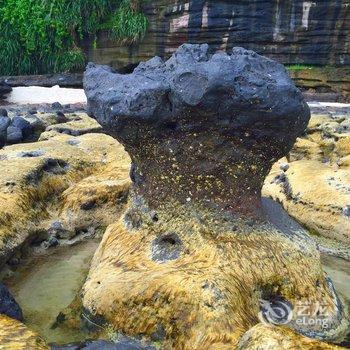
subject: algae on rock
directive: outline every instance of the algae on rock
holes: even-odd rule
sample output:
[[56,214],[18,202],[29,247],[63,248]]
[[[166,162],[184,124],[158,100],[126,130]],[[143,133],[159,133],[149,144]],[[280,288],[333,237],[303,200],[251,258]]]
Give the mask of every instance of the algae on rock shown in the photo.
[[294,314],[288,326],[303,334],[320,339],[336,340],[342,333],[347,321],[341,303],[334,290],[332,283],[322,270],[319,253],[313,240],[303,229],[281,230],[267,219],[261,204],[261,189],[273,163],[290,151],[297,136],[304,132],[309,119],[309,109],[282,66],[251,51],[235,48],[230,56],[221,52],[210,56],[207,45],[182,45],[166,63],[157,57],[140,64],[131,75],[117,74],[107,67],[89,64],[84,81],[89,114],[95,117],[108,132],[122,143],[132,159],[131,178],[133,182],[128,208],[121,219],[108,228],[94,257],[88,278],[83,289],[83,307],[97,320],[103,319],[117,330],[130,335],[142,335],[161,341],[167,349],[233,349],[244,333],[259,322],[260,301],[282,300],[293,306],[302,301],[316,305],[321,302],[327,305],[327,328],[316,325],[299,325]]
[[[59,222],[72,237],[81,230],[85,230],[91,227],[105,227],[112,222],[124,205],[128,189],[129,157],[120,145],[110,137],[102,134],[88,134],[77,137],[59,134],[48,140],[34,143],[9,146],[0,151],[0,164],[1,168],[0,185],[0,263],[4,264],[11,255],[25,243],[39,243],[46,239],[55,222]],[[86,205],[89,200],[94,200],[95,206]]]
[[10,350],[49,350],[50,348],[41,337],[34,332],[28,329],[25,325],[18,321],[3,315],[0,315],[0,345],[1,349]]
[[[350,209],[348,213],[350,202],[350,126],[348,118],[334,117],[316,114],[312,116],[305,134],[298,139],[290,154],[288,159],[283,159],[276,163],[265,182],[263,193],[280,202],[288,213],[311,231],[320,236],[321,243],[333,245],[330,240],[336,241],[344,249],[336,248],[339,255],[350,260]],[[280,169],[280,164],[288,162],[288,169],[284,171]]]

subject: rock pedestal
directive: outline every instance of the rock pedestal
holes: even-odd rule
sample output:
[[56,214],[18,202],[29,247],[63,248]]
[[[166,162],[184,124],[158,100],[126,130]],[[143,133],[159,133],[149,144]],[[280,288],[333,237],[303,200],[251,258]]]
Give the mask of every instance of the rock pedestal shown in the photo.
[[[132,74],[117,74],[107,67],[88,64],[84,82],[90,115],[95,117],[109,133],[121,142],[132,159],[131,178],[133,182],[129,207],[122,220],[109,227],[95,256],[84,290],[83,304],[92,316],[102,317],[125,334],[145,335],[175,349],[232,349],[243,333],[266,316],[266,306],[281,303],[288,309],[288,318],[281,321],[303,334],[324,339],[335,337],[342,325],[343,314],[341,303],[335,293],[332,284],[322,271],[318,252],[312,239],[302,230],[280,230],[266,218],[261,205],[261,189],[265,178],[274,162],[289,152],[297,136],[304,131],[310,116],[308,107],[281,64],[241,48],[234,48],[230,56],[224,53],[208,54],[208,45],[182,45],[166,63],[156,57],[138,66]],[[327,326],[298,323],[295,310],[300,301],[314,306],[321,303],[327,307]]]

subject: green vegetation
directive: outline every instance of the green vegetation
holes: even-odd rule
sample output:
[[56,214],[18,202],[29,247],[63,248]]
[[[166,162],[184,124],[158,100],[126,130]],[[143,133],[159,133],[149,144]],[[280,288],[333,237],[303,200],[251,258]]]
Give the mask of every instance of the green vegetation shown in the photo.
[[315,65],[307,64],[294,64],[292,65],[286,65],[286,68],[289,70],[300,70],[311,69],[315,68]]
[[86,59],[80,47],[84,38],[94,38],[101,29],[108,30],[115,39],[120,40],[124,43],[130,43],[140,39],[147,30],[147,19],[144,14],[139,11],[139,0],[0,0],[0,75],[37,74],[71,71],[81,69],[85,64]]
[[138,11],[138,8],[134,8],[130,6],[130,2],[127,0],[123,0],[120,5],[118,9],[112,17],[110,22],[110,26],[113,36],[118,39],[121,39],[126,42],[131,41],[136,41],[146,32],[148,23],[147,19],[144,14]]

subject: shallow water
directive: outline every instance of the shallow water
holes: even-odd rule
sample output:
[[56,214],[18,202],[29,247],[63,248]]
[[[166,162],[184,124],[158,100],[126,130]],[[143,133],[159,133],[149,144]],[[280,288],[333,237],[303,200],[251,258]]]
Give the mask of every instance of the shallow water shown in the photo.
[[[70,304],[81,287],[86,277],[92,257],[98,246],[98,242],[90,240],[71,247],[63,247],[49,251],[47,255],[33,257],[20,266],[13,277],[5,282],[22,308],[27,325],[38,332],[46,340],[50,343],[54,342],[63,344],[87,339],[88,335],[76,330],[70,331],[58,329],[53,330],[49,327],[54,323],[59,312]],[[329,274],[333,281],[337,290],[350,301],[350,262],[342,259],[324,255],[322,259],[324,270]]]
[[343,295],[346,299],[350,301],[350,262],[343,259],[327,255],[322,255],[322,262],[324,270],[328,273],[332,280],[334,284],[337,291]]
[[10,280],[5,281],[5,283],[23,310],[26,325],[38,332],[43,338],[49,342],[66,343],[83,340],[88,336],[76,330],[70,332],[66,330],[60,330],[59,327],[54,330],[50,328],[55,321],[58,314],[71,303],[83,284],[87,274],[92,257],[99,244],[97,241],[90,240],[74,246],[57,248],[57,250],[48,250],[49,255],[41,256],[35,256],[27,260],[18,269]]
[[50,88],[46,87],[39,87],[33,86],[31,87],[15,87],[6,99],[7,102],[17,104],[28,104],[51,103],[58,102],[62,104],[85,103],[87,102],[85,94],[83,89],[63,88],[58,86],[54,86]]

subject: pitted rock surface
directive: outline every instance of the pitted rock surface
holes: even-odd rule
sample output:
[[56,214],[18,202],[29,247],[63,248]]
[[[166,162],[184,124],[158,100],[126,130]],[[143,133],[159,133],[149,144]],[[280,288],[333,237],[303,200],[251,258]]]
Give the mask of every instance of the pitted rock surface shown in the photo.
[[[118,74],[108,67],[89,64],[84,79],[85,90],[88,98],[88,113],[96,118],[109,133],[120,141],[131,155],[133,163],[133,180],[140,192],[156,205],[169,196],[177,196],[180,202],[195,200],[242,212],[258,207],[262,184],[273,162],[289,152],[297,136],[305,130],[311,113],[300,92],[294,85],[283,66],[274,61],[242,48],[234,48],[231,55],[223,53],[209,54],[208,45],[197,45],[183,44],[170,59],[164,62],[158,57],[142,63],[130,74]],[[235,197],[235,207],[230,203]],[[169,193],[170,188],[177,189]]]
[[144,335],[150,338],[161,326],[164,349],[235,349],[241,335],[258,322],[262,298],[271,306],[277,300],[284,301],[293,307],[303,300],[308,300],[313,304],[328,303],[327,328],[316,325],[299,326],[294,314],[288,326],[305,335],[330,340],[340,336],[346,325],[346,315],[332,285],[324,275],[315,243],[301,227],[290,224],[289,218],[269,220],[278,210],[269,204],[263,211],[261,203],[261,187],[273,163],[289,152],[295,140],[306,128],[310,113],[300,93],[280,64],[241,48],[235,48],[230,56],[224,53],[208,54],[208,45],[182,45],[166,63],[157,57],[141,64],[130,74],[118,74],[107,67],[89,64],[85,76],[85,87],[89,114],[97,119],[107,131],[124,145],[133,162],[130,176],[133,182],[128,208],[122,218],[108,228],[92,263],[90,272],[82,291],[84,308],[94,316],[101,316],[115,328],[133,336]]

